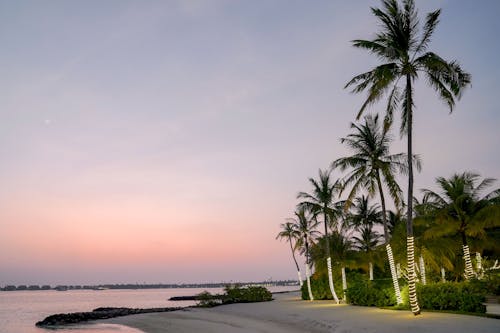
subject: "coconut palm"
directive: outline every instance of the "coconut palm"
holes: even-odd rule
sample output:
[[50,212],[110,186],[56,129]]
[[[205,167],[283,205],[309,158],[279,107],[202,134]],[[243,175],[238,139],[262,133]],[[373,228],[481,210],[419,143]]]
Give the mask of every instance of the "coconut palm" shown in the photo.
[[276,239],[285,239],[290,244],[290,248],[292,253],[292,257],[296,266],[298,276],[300,285],[302,288],[302,278],[299,266],[296,259],[295,254],[295,249],[293,243],[295,241],[301,236],[295,224],[291,222],[287,222],[280,224],[281,230],[276,237]]
[[331,257],[328,233],[328,228],[333,226],[336,221],[336,217],[338,214],[335,201],[335,197],[339,193],[341,186],[338,180],[334,182],[331,181],[331,170],[327,171],[322,171],[320,168],[319,173],[319,179],[308,178],[313,188],[312,194],[301,192],[296,196],[305,200],[298,204],[299,206],[304,208],[315,214],[316,216],[321,214],[323,218],[325,242],[325,248],[327,256],[328,275],[330,290],[335,301],[339,304],[339,300],[334,289],[331,262]]
[[311,290],[310,277],[310,264],[311,264],[309,247],[310,249],[310,244],[312,244],[319,233],[315,230],[319,223],[316,219],[308,214],[304,207],[299,207],[295,213],[295,218],[290,218],[286,220],[291,223],[295,225],[295,229],[299,232],[299,237],[296,243],[296,248],[300,250],[301,254],[304,254],[306,261],[306,276],[309,298],[310,300],[314,300],[314,298]]
[[372,227],[381,223],[381,213],[377,204],[370,205],[368,196],[364,196],[364,195],[355,199],[349,218],[351,225],[360,235],[353,237],[355,243],[354,247],[360,251],[365,253],[369,264],[369,274],[370,280],[373,280],[373,252],[380,242],[381,236]]
[[424,196],[420,202],[417,198],[414,198],[414,231],[416,247],[420,250],[421,258],[424,257],[428,267],[435,271],[439,276],[444,270],[453,271],[456,267],[455,263],[456,255],[456,249],[458,244],[457,240],[452,237],[429,238],[423,236],[424,234],[435,221],[435,214],[438,210],[438,208],[434,202],[430,201],[428,197]]
[[[349,174],[345,177],[344,184],[352,186],[346,202],[349,206],[360,189],[367,189],[369,196],[379,195],[382,207],[382,219],[387,253],[390,266],[392,279],[398,305],[402,302],[392,251],[390,243],[385,200],[383,184],[387,189],[397,208],[401,206],[402,192],[395,179],[396,173],[407,173],[406,154],[390,154],[389,147],[392,140],[388,133],[387,128],[383,128],[379,121],[378,114],[374,116],[369,115],[364,117],[364,124],[351,123],[351,127],[355,131],[346,137],[341,139],[341,143],[346,144],[354,154],[350,156],[339,158],[332,163],[332,167],[339,168],[343,171],[349,169]],[[414,155],[413,161],[420,170],[420,159]]]
[[500,205],[498,201],[500,197],[500,188],[483,195],[484,190],[492,185],[496,181],[492,178],[481,179],[479,175],[471,172],[466,172],[459,174],[454,174],[449,178],[439,177],[435,180],[439,188],[439,193],[426,189],[422,190],[424,196],[423,201],[428,201],[435,210],[426,213],[432,217],[433,222],[422,236],[427,239],[433,239],[458,235],[462,243],[465,272],[465,277],[469,279],[475,276],[470,257],[469,238],[480,239],[482,243],[487,244],[486,228],[500,227]]
[[[329,235],[329,240],[330,252],[334,257],[336,263],[340,265],[341,269],[342,284],[342,288],[344,291],[344,301],[345,299],[345,291],[347,288],[347,282],[346,278],[345,267],[354,263],[354,247],[350,232],[345,228],[340,228],[340,231],[332,231]],[[316,270],[326,272],[326,267],[324,264],[324,259],[326,256],[325,250],[326,246],[325,247],[326,240],[324,235],[317,239],[317,243],[311,248],[311,259],[315,262]]]
[[372,7],[372,12],[379,21],[381,29],[373,40],[353,40],[353,46],[367,50],[385,62],[369,71],[358,75],[348,82],[345,87],[352,87],[355,94],[366,90],[368,94],[357,115],[358,120],[369,105],[373,104],[388,93],[385,122],[387,128],[392,122],[393,114],[400,107],[402,116],[401,129],[401,134],[406,134],[407,138],[408,177],[407,214],[407,250],[409,285],[409,293],[412,312],[416,315],[420,313],[416,296],[414,262],[412,211],[413,188],[412,137],[414,94],[413,86],[419,75],[423,74],[432,88],[437,92],[439,96],[448,106],[451,112],[454,107],[456,100],[460,98],[464,88],[470,84],[470,75],[464,71],[456,61],[447,62],[435,53],[428,51],[428,47],[435,29],[439,21],[440,9],[427,14],[423,28],[419,27],[418,14],[414,4],[414,0],[403,0],[401,5],[398,0],[383,0],[381,9]]

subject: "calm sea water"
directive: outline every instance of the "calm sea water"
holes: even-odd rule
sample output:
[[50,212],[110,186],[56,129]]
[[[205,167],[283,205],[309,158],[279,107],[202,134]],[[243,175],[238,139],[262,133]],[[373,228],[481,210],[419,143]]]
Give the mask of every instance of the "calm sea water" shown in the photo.
[[[130,290],[102,290],[96,291],[92,290],[46,291],[12,291],[8,292],[0,291],[0,333],[106,333],[137,333],[141,331],[118,325],[102,324],[90,324],[80,325],[67,329],[49,330],[35,327],[35,323],[50,315],[58,313],[79,312],[90,311],[98,307],[134,307],[138,308],[187,306],[195,304],[195,302],[185,301],[167,301],[171,296],[194,295],[206,290],[212,293],[221,293],[222,289],[200,288],[179,288],[177,289],[152,289]],[[296,290],[298,287],[271,287],[268,289],[274,292],[279,291]]]

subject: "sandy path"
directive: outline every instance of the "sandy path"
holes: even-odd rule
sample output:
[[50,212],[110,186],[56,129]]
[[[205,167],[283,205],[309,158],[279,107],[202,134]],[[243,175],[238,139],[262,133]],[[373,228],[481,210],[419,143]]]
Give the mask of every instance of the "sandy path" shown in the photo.
[[242,333],[259,332],[287,333],[304,332],[325,332],[348,333],[360,332],[367,333],[432,333],[446,332],[453,333],[463,332],[488,333],[500,333],[500,320],[473,316],[426,312],[416,317],[406,311],[381,310],[376,308],[360,307],[345,305],[337,305],[330,301],[317,301],[311,302],[299,300],[298,293],[276,294],[273,302],[228,305],[207,309],[192,309],[166,313],[156,313],[128,316],[105,321],[129,326],[140,329],[147,333],[184,332]]

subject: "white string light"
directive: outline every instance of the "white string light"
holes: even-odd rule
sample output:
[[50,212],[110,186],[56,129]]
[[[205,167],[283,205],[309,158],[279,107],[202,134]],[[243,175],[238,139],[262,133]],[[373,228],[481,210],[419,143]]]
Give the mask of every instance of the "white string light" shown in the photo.
[[483,275],[482,259],[481,254],[478,252],[476,252],[476,261],[477,271],[478,279],[482,279],[484,274]]
[[474,277],[474,273],[471,260],[470,253],[468,245],[463,245],[464,258],[465,264],[465,277],[466,279],[470,279]]
[[310,277],[310,271],[309,266],[306,262],[306,275],[308,291],[309,295],[309,298],[312,302],[314,299],[311,288]]
[[346,300],[346,293],[347,285],[346,276],[345,267],[343,267],[341,268],[342,278],[343,293],[344,303]]
[[331,257],[328,257],[327,260],[328,275],[329,281],[329,285],[332,295],[334,299],[337,303],[338,304],[340,303],[335,291],[333,283],[332,270]]
[[416,290],[415,274],[414,255],[414,237],[407,237],[407,249],[408,271],[409,298],[412,313],[416,315],[420,314],[420,310],[417,297]]
[[420,269],[421,277],[421,281],[423,285],[426,285],[426,281],[425,266],[424,259],[422,255],[421,255],[419,259]]
[[396,269],[394,261],[392,249],[389,243],[388,245],[387,243],[386,248],[389,262],[393,284],[396,296],[397,304],[402,304],[403,302],[401,295],[401,293],[399,287],[398,275]]

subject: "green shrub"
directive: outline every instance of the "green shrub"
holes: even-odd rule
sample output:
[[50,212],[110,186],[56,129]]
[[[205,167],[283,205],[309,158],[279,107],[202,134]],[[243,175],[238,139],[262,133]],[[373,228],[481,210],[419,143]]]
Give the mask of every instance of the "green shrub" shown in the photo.
[[384,286],[386,284],[385,282],[379,283],[372,281],[361,281],[356,283],[355,283],[346,290],[347,300],[350,304],[356,305],[369,306],[376,306],[381,307],[394,305],[396,304],[396,300],[392,286],[388,287]]
[[500,295],[500,273],[490,273],[484,275],[483,279],[480,280],[474,279],[470,281],[471,286],[476,293],[482,293],[490,295]]
[[469,282],[449,282],[445,283],[441,283],[425,285],[417,285],[417,294],[421,308],[424,309],[456,311],[467,312],[482,313],[486,313],[486,307],[482,304],[485,300],[485,292],[478,288],[477,284]]
[[223,303],[236,303],[255,302],[272,301],[272,294],[264,287],[258,286],[254,286],[242,287],[238,285],[229,286],[229,285],[225,287],[225,295],[223,295]]
[[207,291],[203,291],[203,292],[196,295],[196,299],[197,298],[199,302],[196,306],[203,307],[213,307],[217,305],[221,304],[221,302],[219,298],[220,296],[213,295]]
[[[311,289],[313,296],[315,300],[329,300],[333,299],[330,289],[329,284],[328,277],[327,273],[316,273],[310,278],[311,284]],[[336,279],[334,278],[334,286],[336,293],[339,298],[342,298],[342,283],[340,277]],[[310,299],[309,298],[307,283],[306,279],[303,283],[301,290],[302,299],[306,300]]]

